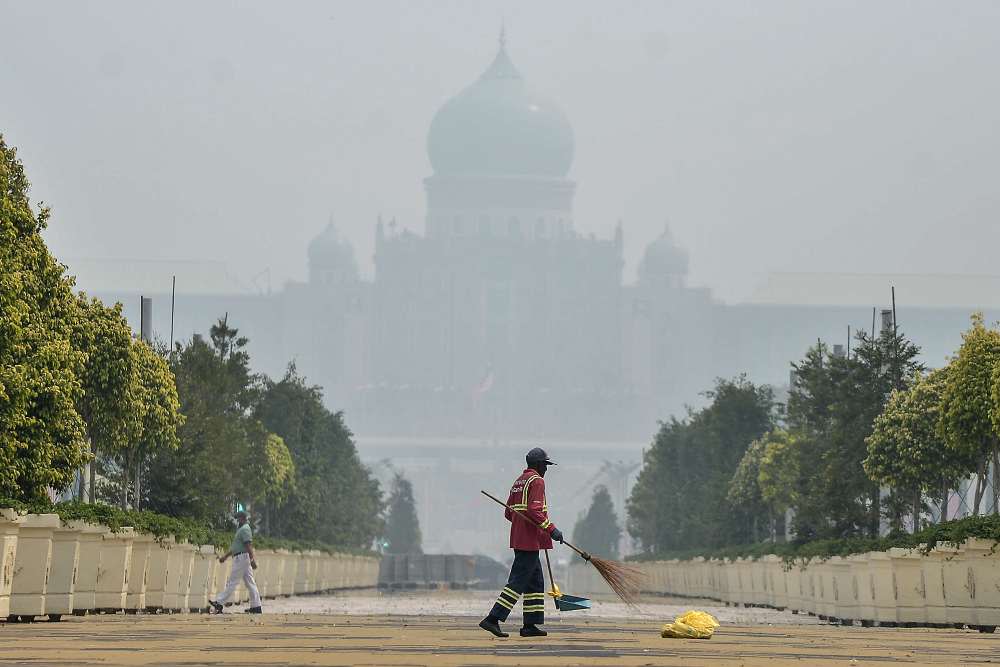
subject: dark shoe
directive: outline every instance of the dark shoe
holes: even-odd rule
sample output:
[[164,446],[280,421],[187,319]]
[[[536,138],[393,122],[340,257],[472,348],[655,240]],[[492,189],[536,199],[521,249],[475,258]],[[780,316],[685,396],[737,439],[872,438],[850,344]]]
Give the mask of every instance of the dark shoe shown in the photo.
[[488,617],[479,622],[479,627],[489,632],[495,636],[501,638],[505,638],[509,637],[509,634],[502,631],[497,620]]
[[210,600],[208,601],[211,606],[210,613],[213,614],[223,614],[224,606],[218,602]]
[[255,607],[251,607],[247,609],[246,609],[244,613],[253,614],[261,614],[263,609],[259,606]]
[[533,625],[526,625],[520,629],[520,637],[542,637],[547,636],[547,632],[543,630],[532,624]]

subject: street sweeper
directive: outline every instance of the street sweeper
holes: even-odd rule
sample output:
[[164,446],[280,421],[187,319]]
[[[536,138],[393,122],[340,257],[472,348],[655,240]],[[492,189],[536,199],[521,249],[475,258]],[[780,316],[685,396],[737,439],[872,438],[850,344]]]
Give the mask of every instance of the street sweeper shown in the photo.
[[[498,637],[510,636],[500,628],[500,623],[505,621],[519,600],[523,598],[523,625],[519,632],[522,637],[542,637],[548,634],[537,626],[544,624],[545,583],[539,551],[553,548],[553,540],[563,543],[563,533],[549,520],[545,492],[544,477],[549,466],[556,465],[542,448],[535,447],[525,456],[527,467],[513,483],[506,503],[505,516],[510,523],[510,546],[514,551],[514,558],[507,584],[501,592],[487,617],[479,623],[480,627]],[[519,514],[531,521],[521,520],[514,515]]]

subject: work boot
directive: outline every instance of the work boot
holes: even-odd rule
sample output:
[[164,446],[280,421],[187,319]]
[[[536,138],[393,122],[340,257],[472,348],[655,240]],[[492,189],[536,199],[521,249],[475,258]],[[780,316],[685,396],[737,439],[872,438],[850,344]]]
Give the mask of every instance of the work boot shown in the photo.
[[261,606],[257,606],[255,607],[251,607],[245,610],[244,613],[251,614],[261,614],[262,610]]
[[217,601],[209,600],[211,607],[210,614],[222,614],[224,609],[223,605]]
[[542,637],[547,636],[547,632],[539,628],[533,624],[523,626],[520,630],[520,637]]
[[505,638],[510,637],[508,633],[503,632],[497,619],[488,616],[479,623],[479,627],[489,632],[499,638]]

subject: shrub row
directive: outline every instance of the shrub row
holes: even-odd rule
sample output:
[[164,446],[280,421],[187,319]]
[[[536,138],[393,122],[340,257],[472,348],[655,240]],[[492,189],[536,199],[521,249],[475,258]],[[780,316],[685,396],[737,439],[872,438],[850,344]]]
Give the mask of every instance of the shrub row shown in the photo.
[[919,548],[926,552],[939,543],[961,544],[969,538],[978,538],[1000,542],[1000,514],[963,518],[929,526],[916,533],[894,533],[878,539],[860,538],[828,539],[800,542],[763,542],[746,545],[737,545],[715,549],[695,549],[650,553],[642,553],[630,556],[628,560],[643,561],[667,560],[676,559],[685,560],[701,557],[708,559],[729,559],[744,558],[755,559],[771,554],[779,556],[788,561],[799,559],[825,559],[835,556],[844,556],[875,551],[886,551],[892,547]]
[[[106,526],[113,531],[118,531],[126,527],[132,527],[138,532],[153,535],[158,538],[173,537],[199,546],[208,545],[224,549],[231,543],[232,531],[220,529],[188,519],[172,517],[154,512],[125,510],[107,504],[97,503],[63,502],[59,503],[37,502],[28,503],[0,498],[0,507],[9,507],[21,513],[44,513],[57,514],[63,523],[78,520]],[[254,539],[255,546],[260,549],[284,549],[297,552],[316,550],[328,553],[346,553],[371,556],[376,554],[371,551],[325,544],[317,542],[279,539],[256,535]]]

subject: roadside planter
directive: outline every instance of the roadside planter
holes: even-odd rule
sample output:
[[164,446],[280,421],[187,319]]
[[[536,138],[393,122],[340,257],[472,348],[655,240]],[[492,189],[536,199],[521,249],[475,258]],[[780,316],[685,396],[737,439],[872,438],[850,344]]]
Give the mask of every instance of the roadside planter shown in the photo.
[[959,627],[966,625],[973,627],[979,626],[976,610],[976,596],[977,588],[972,565],[966,561],[964,549],[964,545],[958,546],[938,544],[934,550],[943,553],[942,567],[948,622]]
[[976,623],[981,631],[992,632],[1000,625],[1000,555],[996,552],[998,544],[994,541],[975,538],[969,538],[963,546],[964,558],[970,568],[975,609]]
[[10,596],[16,564],[17,543],[19,528],[25,518],[10,508],[2,508],[0,512],[0,618],[6,618],[10,612]]
[[[231,558],[224,563],[217,563],[212,588],[209,594],[210,598],[218,597],[225,588],[231,568]],[[233,601],[231,600],[227,605]]]
[[768,569],[771,589],[773,594],[772,599],[772,605],[779,610],[783,610],[789,607],[789,600],[788,581],[785,571],[785,564],[782,558],[775,555],[769,555],[765,558]]
[[151,555],[151,550],[159,548],[152,535],[143,533],[135,535],[133,540],[129,579],[125,603],[126,613],[133,613],[146,608],[146,589],[149,579],[149,571]]
[[175,548],[175,542],[172,536],[164,536],[150,546],[145,594],[146,611],[155,612],[162,609],[169,609],[165,605],[168,596],[167,592],[170,569],[170,554]]
[[948,624],[947,605],[945,594],[943,571],[943,561],[947,554],[935,548],[921,558],[921,567],[924,580],[925,598],[926,624],[932,627],[944,627]]
[[750,600],[754,606],[761,606],[769,604],[766,583],[765,567],[763,562],[760,558],[748,561],[748,566],[751,589],[751,596]]
[[834,606],[833,616],[838,619],[842,624],[849,625],[858,617],[858,604],[856,583],[853,576],[852,563],[847,559],[837,556],[830,558],[829,565],[833,590]]
[[180,566],[180,570],[177,582],[177,606],[174,608],[179,611],[187,611],[190,607],[188,597],[189,599],[192,579],[192,573],[199,547],[186,542],[179,545],[179,549],[181,553]]
[[308,583],[308,560],[304,552],[298,552],[293,554],[296,560],[295,576],[293,593],[297,595],[303,594],[307,591]]
[[897,623],[896,600],[896,591],[893,576],[892,562],[889,554],[882,552],[870,552],[868,560],[870,585],[872,589],[872,596],[875,620],[880,626],[895,627]]
[[73,606],[73,614],[81,616],[96,609],[95,602],[98,573],[100,565],[101,556],[102,536],[109,530],[106,526],[91,524],[83,524],[79,538],[77,578],[74,589]]
[[852,590],[856,599],[856,614],[855,619],[860,621],[863,626],[871,627],[874,623],[876,617],[874,597],[874,592],[869,565],[869,553],[852,555],[847,558],[850,565]]
[[115,532],[108,532],[103,535],[100,552],[100,561],[95,591],[95,608],[100,611],[113,613],[124,609],[127,592],[132,555],[132,543],[136,534],[130,526]]
[[202,612],[208,608],[208,598],[211,592],[210,587],[214,582],[215,569],[219,564],[216,556],[214,547],[205,545],[198,548],[195,553],[193,565],[191,570],[190,585],[186,607],[191,612]]
[[10,599],[9,616],[33,617],[45,614],[47,582],[51,560],[53,532],[60,527],[60,520],[57,514],[28,514],[20,525]]
[[62,615],[74,613],[74,595],[78,572],[80,537],[85,523],[81,521],[73,521],[66,525],[62,525],[53,532],[51,563],[46,595],[46,612],[51,620],[58,620]]
[[836,600],[834,595],[833,572],[830,559],[818,561],[814,565],[815,592],[816,604],[815,612],[821,619],[834,619],[836,615]]
[[893,567],[893,576],[898,624],[907,627],[913,627],[926,624],[927,620],[926,605],[926,591],[921,553],[917,550],[900,548],[892,548],[888,551]]
[[187,543],[182,540],[176,540],[170,546],[167,555],[167,574],[162,602],[162,610],[174,612],[181,610],[180,591],[182,578],[188,574],[184,570],[186,555],[184,548]]
[[785,573],[785,577],[788,594],[788,606],[794,614],[804,610],[804,606],[802,584],[803,579],[802,566],[797,559],[787,566]]

